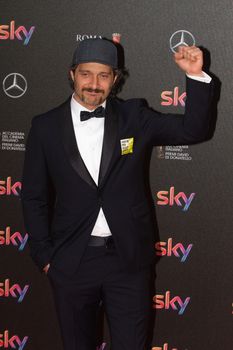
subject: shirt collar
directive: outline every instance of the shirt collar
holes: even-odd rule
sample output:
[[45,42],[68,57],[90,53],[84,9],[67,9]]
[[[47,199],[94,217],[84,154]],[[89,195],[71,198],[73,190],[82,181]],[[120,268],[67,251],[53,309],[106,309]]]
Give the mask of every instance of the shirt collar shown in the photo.
[[[81,111],[85,111],[92,112],[92,110],[90,110],[81,105],[74,97],[74,93],[72,94],[71,103],[71,108],[72,114],[73,112],[75,116],[79,118],[77,119],[80,120],[80,115]],[[101,105],[105,110],[106,107],[106,99]]]

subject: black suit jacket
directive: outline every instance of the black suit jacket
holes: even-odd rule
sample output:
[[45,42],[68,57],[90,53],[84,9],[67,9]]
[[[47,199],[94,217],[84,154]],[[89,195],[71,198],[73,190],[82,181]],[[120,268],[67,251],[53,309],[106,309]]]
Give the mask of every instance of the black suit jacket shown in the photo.
[[[209,125],[209,110],[211,98],[211,85],[187,79],[187,91],[186,110],[184,115],[160,114],[148,108],[143,100],[137,99],[122,101],[115,99],[107,99],[103,147],[98,187],[91,177],[81,157],[77,146],[71,117],[70,104],[70,99],[60,106],[42,115],[34,117],[29,135],[25,159],[23,177],[22,198],[26,229],[29,234],[29,242],[32,258],[41,269],[49,262],[57,268],[68,274],[74,273],[87,246],[87,244],[101,206],[103,210],[117,247],[123,265],[128,268],[139,269],[142,265],[152,263],[154,256],[154,226],[145,183],[145,160],[154,145],[166,145],[189,144],[203,141],[206,137]],[[133,152],[122,154],[121,140],[133,139]]]

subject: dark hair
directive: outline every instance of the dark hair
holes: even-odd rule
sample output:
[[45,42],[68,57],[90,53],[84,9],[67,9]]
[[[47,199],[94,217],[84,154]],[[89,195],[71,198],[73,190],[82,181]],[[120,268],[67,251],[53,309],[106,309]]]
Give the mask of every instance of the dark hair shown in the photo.
[[[114,76],[114,77],[117,76],[117,78],[114,84],[110,93],[111,98],[112,97],[116,97],[117,94],[121,91],[126,79],[127,79],[128,75],[129,75],[127,70],[125,69],[114,69],[112,68]],[[75,65],[71,65],[69,69],[68,76],[69,84],[73,91],[74,89],[74,83],[70,75],[70,71],[73,71],[74,74],[78,65],[76,63]]]

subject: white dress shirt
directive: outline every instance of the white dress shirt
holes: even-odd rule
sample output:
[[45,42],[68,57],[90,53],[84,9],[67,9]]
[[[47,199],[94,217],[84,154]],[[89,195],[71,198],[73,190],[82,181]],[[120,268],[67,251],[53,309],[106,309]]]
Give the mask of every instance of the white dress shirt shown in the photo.
[[203,77],[199,76],[195,76],[187,74],[186,74],[189,78],[202,82],[206,83],[210,83],[212,79],[207,73],[203,72],[201,73],[203,73]]
[[[79,151],[84,162],[89,172],[96,184],[98,184],[98,180],[101,157],[102,151],[104,128],[104,118],[92,118],[85,121],[80,121],[80,115],[81,111],[90,111],[77,102],[72,95],[71,104],[71,112],[74,129],[77,143]],[[104,237],[112,235],[111,234],[109,227],[101,207],[94,227],[92,231],[91,235]],[[102,105],[105,109],[106,101]]]
[[[99,172],[102,150],[104,130],[104,118],[92,118],[85,121],[80,122],[80,115],[81,111],[90,111],[84,107],[75,100],[73,95],[71,99],[71,112],[77,145],[82,158],[89,172],[96,184],[98,184],[98,180]],[[96,221],[96,222],[92,231],[91,235],[105,237],[111,235],[110,229],[107,222],[104,213],[101,207]],[[192,79],[207,83],[211,82],[211,77],[203,71],[204,75],[203,77],[188,75],[187,76]],[[105,109],[106,105],[106,101],[102,105]]]

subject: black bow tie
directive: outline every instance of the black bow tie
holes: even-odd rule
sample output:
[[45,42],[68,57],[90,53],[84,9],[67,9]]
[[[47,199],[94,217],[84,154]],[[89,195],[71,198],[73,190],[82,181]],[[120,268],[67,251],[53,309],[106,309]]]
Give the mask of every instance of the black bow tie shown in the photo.
[[105,109],[101,106],[99,107],[92,112],[85,111],[81,111],[80,115],[80,119],[81,121],[85,121],[89,119],[94,117],[98,118],[102,118],[105,117]]

